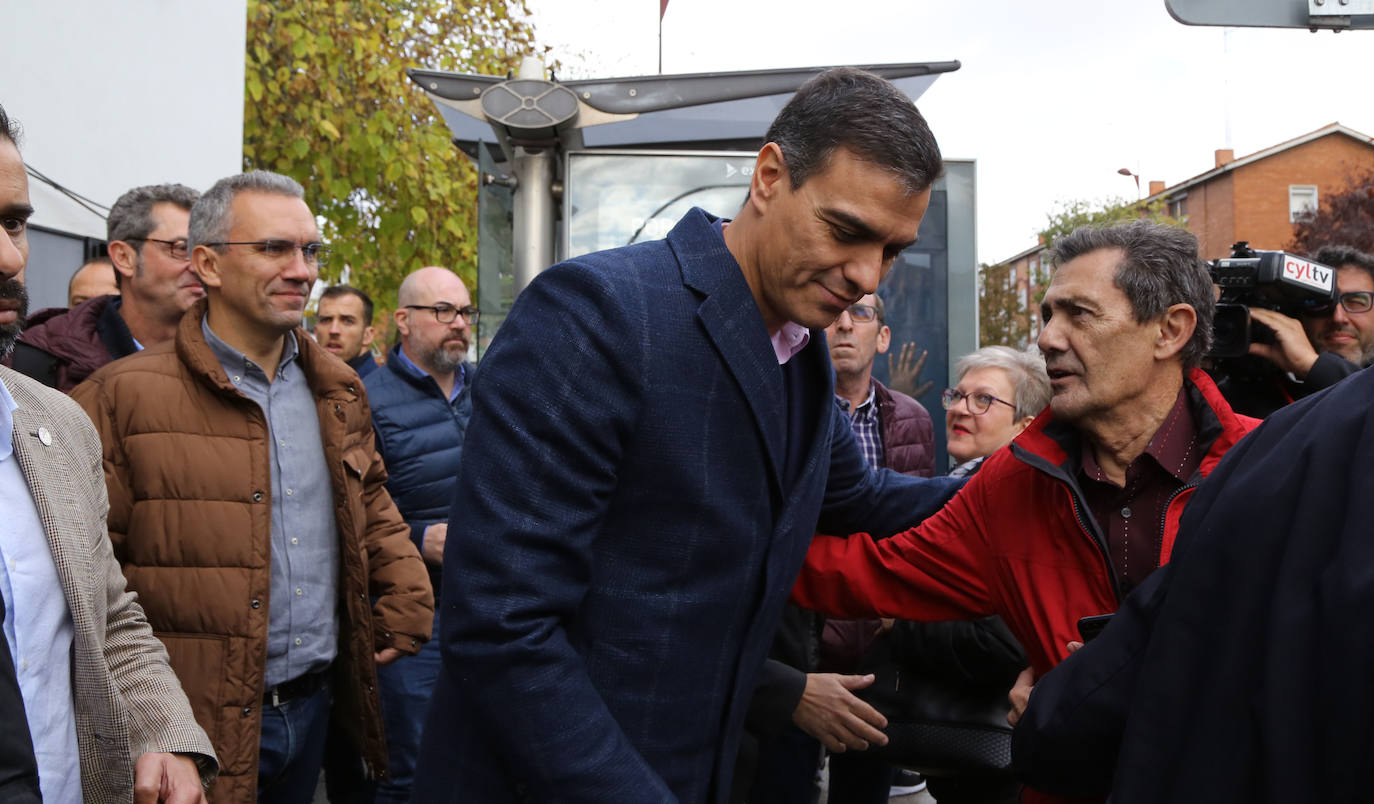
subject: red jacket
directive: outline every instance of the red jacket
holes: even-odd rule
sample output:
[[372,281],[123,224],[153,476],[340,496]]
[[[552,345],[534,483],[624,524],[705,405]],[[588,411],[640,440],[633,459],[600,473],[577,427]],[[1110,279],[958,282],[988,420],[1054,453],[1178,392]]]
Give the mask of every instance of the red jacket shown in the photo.
[[[1023,646],[1037,675],[1042,675],[1067,656],[1067,642],[1079,639],[1076,626],[1080,617],[1116,611],[1119,587],[1103,539],[1073,479],[1077,469],[1077,431],[1054,418],[1048,408],[1009,446],[989,457],[978,474],[942,509],[919,526],[877,542],[865,533],[849,538],[817,535],[792,594],[796,604],[830,615],[843,617],[876,616],[937,621],[1000,615]],[[1174,544],[1179,518],[1198,481],[1212,471],[1226,451],[1260,422],[1233,412],[1205,372],[1193,369],[1184,384],[1206,454],[1195,477],[1170,500],[1164,519],[1159,564],[1166,562]]]

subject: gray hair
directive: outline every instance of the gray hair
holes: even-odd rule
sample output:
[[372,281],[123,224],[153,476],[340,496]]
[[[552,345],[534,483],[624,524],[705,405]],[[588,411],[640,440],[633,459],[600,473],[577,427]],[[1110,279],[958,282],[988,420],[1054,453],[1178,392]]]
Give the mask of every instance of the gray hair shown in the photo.
[[121,195],[111,208],[107,218],[107,238],[108,242],[136,240],[141,242],[132,243],[140,253],[143,245],[140,238],[146,238],[156,226],[152,218],[152,208],[158,203],[170,203],[189,212],[201,194],[197,190],[181,184],[172,183],[137,187]]
[[304,189],[295,179],[273,172],[256,170],[220,179],[197,200],[191,210],[188,239],[188,248],[193,249],[198,245],[226,241],[232,226],[231,206],[235,197],[242,192],[255,192],[304,199]]
[[943,174],[942,157],[932,132],[911,99],[887,80],[861,69],[842,67],[828,70],[808,80],[778,114],[765,135],[765,141],[777,144],[783,155],[793,190],[799,187],[812,175],[824,171],[833,152],[840,147],[851,151],[854,155],[894,174],[910,195],[923,192]]
[[962,357],[956,365],[955,375],[960,381],[970,371],[987,368],[999,369],[1005,372],[1013,387],[1016,420],[1035,416],[1050,403],[1052,391],[1043,356],[1033,344],[1024,351],[998,345],[983,347]]
[[1083,255],[1103,249],[1120,249],[1125,253],[1114,274],[1114,284],[1128,297],[1135,321],[1141,323],[1158,319],[1174,304],[1189,304],[1196,312],[1196,327],[1179,354],[1183,367],[1187,369],[1198,366],[1211,348],[1215,301],[1213,287],[1207,265],[1198,255],[1198,241],[1193,234],[1180,227],[1140,220],[1109,227],[1084,226],[1054,241],[1052,262],[1057,266]]
[[1317,250],[1312,259],[1321,264],[1337,269],[1348,266],[1363,270],[1374,280],[1374,257],[1354,247],[1344,245],[1332,244],[1324,246]]

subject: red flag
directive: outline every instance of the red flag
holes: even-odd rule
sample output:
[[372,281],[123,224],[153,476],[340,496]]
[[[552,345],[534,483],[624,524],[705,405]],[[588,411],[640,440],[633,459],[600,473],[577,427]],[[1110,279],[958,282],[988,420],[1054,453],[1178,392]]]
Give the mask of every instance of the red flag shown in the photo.
[[662,20],[669,2],[669,0],[660,0],[660,20]]

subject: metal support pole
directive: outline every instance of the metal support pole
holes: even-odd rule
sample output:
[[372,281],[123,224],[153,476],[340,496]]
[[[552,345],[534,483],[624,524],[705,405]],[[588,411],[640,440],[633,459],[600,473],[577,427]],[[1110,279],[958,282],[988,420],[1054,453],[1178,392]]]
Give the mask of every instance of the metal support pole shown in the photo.
[[514,195],[513,222],[513,255],[514,289],[516,296],[531,282],[538,273],[552,264],[554,253],[555,208],[552,189],[555,178],[555,154],[552,148],[527,149],[518,146],[514,150],[513,166],[517,184]]

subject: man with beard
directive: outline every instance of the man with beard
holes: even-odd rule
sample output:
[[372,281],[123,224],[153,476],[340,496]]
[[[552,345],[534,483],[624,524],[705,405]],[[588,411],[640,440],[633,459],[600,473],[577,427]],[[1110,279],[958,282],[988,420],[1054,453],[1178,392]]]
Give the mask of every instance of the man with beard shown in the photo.
[[[444,267],[426,267],[409,274],[400,285],[394,318],[401,341],[390,353],[385,365],[365,378],[378,444],[388,470],[387,488],[410,529],[411,538],[427,563],[437,602],[448,522],[465,433],[472,411],[468,380],[475,366],[464,361],[478,316],[462,279]],[[437,639],[427,644],[416,657],[379,669],[380,691],[388,744],[390,778],[377,784],[376,802],[409,801],[421,730],[441,661]]]
[[107,222],[109,259],[113,264],[118,295],[99,295],[67,310],[56,308],[40,311],[32,317],[15,351],[12,364],[17,370],[67,393],[103,365],[172,338],[183,313],[205,293],[191,266],[186,240],[190,209],[200,193],[179,183],[137,187],[122,195],[111,208]]
[[360,289],[347,285],[332,285],[322,292],[318,304],[313,331],[316,340],[328,351],[340,358],[358,373],[364,379],[378,367],[370,349],[376,334],[372,322],[374,306],[369,296]]
[[1270,399],[1256,399],[1255,415],[1266,415],[1284,404],[1330,386],[1368,365],[1374,358],[1374,257],[1350,246],[1328,245],[1317,250],[1311,257],[1314,261],[1336,269],[1337,299],[1321,304],[1308,304],[1296,319],[1275,311],[1256,307],[1250,309],[1251,317],[1274,331],[1273,343],[1251,342],[1250,352],[1269,360],[1283,372]]
[[[106,489],[100,470],[100,443],[88,419],[70,399],[8,368],[0,368],[0,591],[4,636],[0,641],[0,773],[0,801],[22,803],[83,801],[100,804],[131,801],[204,802],[202,783],[215,777],[215,755],[134,595],[128,592],[105,531]],[[26,172],[16,144],[16,130],[0,107],[0,345],[0,357],[8,354],[25,322],[24,271],[28,254],[27,228],[31,213]]]
[[284,175],[255,170],[218,181],[192,208],[188,233],[194,270],[209,291],[182,319],[174,339],[105,367],[72,392],[101,432],[110,502],[109,535],[129,582],[141,600],[224,764],[216,796],[220,801],[297,802],[310,800],[318,780],[331,711],[366,766],[379,776],[387,770],[375,668],[417,651],[430,634],[433,615],[430,580],[384,485],[387,473],[376,451],[367,398],[358,376],[309,337],[299,324],[326,253],[301,185]]

